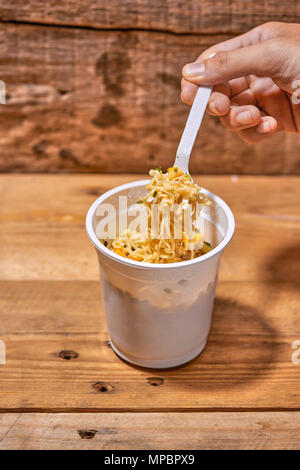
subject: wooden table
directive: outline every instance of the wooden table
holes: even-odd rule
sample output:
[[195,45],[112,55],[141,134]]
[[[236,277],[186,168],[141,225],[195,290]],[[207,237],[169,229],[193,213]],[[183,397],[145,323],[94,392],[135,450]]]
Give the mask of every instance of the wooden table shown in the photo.
[[299,284],[300,260],[300,238],[299,177],[221,176],[203,176],[196,181],[226,199],[235,214],[237,224],[235,237],[223,257],[220,273],[212,327],[207,347],[201,355],[189,364],[176,370],[154,371],[133,367],[116,357],[109,345],[100,293],[96,256],[84,230],[85,214],[92,201],[109,188],[136,179],[135,175],[15,175],[0,176],[1,209],[0,272],[0,339],[6,343],[6,364],[0,364],[0,449],[73,449],[125,449],[300,448],[300,365],[294,359],[300,358],[292,344],[300,338]]

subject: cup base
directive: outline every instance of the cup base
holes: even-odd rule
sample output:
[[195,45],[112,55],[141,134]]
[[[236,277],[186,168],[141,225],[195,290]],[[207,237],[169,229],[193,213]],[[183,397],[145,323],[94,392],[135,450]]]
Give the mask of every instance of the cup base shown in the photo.
[[122,353],[113,343],[110,338],[110,343],[113,350],[117,356],[126,361],[134,365],[146,368],[157,369],[166,369],[181,366],[189,362],[198,356],[204,349],[206,345],[207,340],[203,343],[195,350],[193,352],[179,358],[163,360],[150,359],[146,359],[140,358]]

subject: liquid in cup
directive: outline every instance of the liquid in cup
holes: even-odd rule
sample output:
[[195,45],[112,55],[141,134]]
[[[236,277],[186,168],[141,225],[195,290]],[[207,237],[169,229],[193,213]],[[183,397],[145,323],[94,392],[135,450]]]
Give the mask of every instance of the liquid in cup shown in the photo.
[[103,299],[107,323],[112,347],[118,355],[129,362],[143,367],[156,368],[167,368],[181,365],[196,357],[204,348],[206,344],[211,322],[219,262],[224,249],[232,238],[235,226],[232,212],[223,200],[206,190],[201,189],[214,203],[205,209],[204,223],[205,237],[215,248],[206,254],[188,261],[166,264],[143,263],[122,257],[107,248],[101,243],[96,234],[96,227],[98,222],[97,209],[102,203],[109,203],[115,206],[117,214],[119,196],[128,196],[128,205],[135,203],[146,191],[145,187],[149,180],[143,180],[120,186],[99,197],[91,206],[87,215],[86,226],[89,237],[96,248],[99,264]]

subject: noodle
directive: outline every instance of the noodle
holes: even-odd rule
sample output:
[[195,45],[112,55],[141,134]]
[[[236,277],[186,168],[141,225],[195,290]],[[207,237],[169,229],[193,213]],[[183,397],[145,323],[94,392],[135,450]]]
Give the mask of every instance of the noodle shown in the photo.
[[[211,204],[197,184],[193,183],[191,177],[176,167],[170,167],[166,173],[162,173],[161,169],[150,170],[151,182],[145,186],[149,193],[136,203],[147,209],[148,227],[146,231],[140,232],[127,229],[120,236],[113,240],[101,240],[104,245],[119,255],[136,261],[152,263],[171,263],[183,261],[198,257],[212,250],[211,244],[205,241],[203,235],[195,226],[197,211],[197,205],[206,206]],[[153,237],[152,227],[153,217],[152,208],[154,204],[169,211],[170,215],[169,222],[169,235],[166,239],[161,232],[163,216],[160,209],[158,216],[160,230],[157,236]],[[188,207],[191,212],[192,229],[189,237],[185,230],[183,213]],[[181,235],[175,238],[175,216],[178,217]]]

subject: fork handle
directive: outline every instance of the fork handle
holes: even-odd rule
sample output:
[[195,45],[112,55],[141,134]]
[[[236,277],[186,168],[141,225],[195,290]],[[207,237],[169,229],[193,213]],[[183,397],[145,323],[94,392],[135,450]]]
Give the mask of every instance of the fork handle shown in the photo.
[[177,150],[176,157],[174,165],[178,167],[184,171],[184,173],[188,173],[188,168],[190,156],[194,143],[203,118],[212,89],[211,87],[199,87],[196,94],[194,101],[189,114],[187,120],[179,145]]

